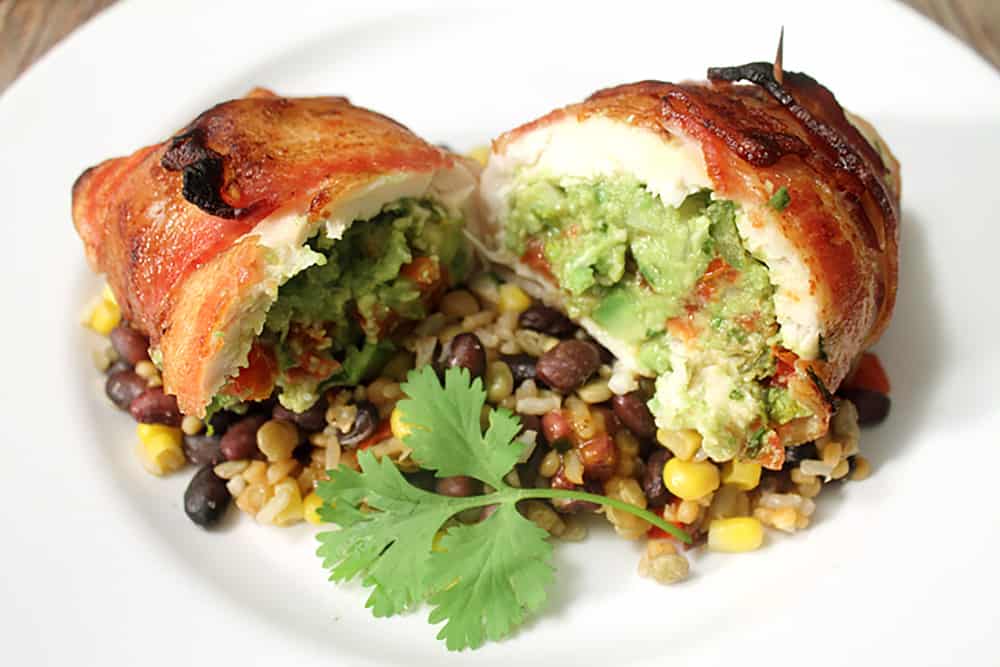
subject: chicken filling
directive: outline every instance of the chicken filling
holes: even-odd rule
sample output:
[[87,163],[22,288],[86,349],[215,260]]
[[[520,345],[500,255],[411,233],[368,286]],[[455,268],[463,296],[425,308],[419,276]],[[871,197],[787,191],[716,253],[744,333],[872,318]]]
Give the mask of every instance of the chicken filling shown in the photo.
[[621,175],[580,181],[535,175],[517,177],[509,197],[504,241],[506,249],[557,287],[566,310],[604,340],[614,341],[613,352],[627,358],[640,375],[657,378],[649,405],[661,428],[677,430],[693,429],[701,435],[704,451],[718,462],[739,456],[754,459],[780,426],[809,412],[791,397],[785,385],[787,351],[780,349],[773,300],[774,289],[765,265],[746,251],[737,228],[738,206],[705,190],[688,195],[678,207],[667,205],[636,179]]
[[276,391],[281,405],[300,413],[314,404],[328,387],[355,384],[378,371],[394,350],[390,335],[401,326],[424,318],[445,290],[465,278],[470,260],[462,236],[463,220],[432,200],[406,198],[387,204],[371,219],[355,222],[336,240],[321,232],[307,241],[312,263],[279,286],[277,300],[270,306],[262,330],[251,347],[247,364],[224,386],[208,408],[209,413],[249,400],[266,398]]

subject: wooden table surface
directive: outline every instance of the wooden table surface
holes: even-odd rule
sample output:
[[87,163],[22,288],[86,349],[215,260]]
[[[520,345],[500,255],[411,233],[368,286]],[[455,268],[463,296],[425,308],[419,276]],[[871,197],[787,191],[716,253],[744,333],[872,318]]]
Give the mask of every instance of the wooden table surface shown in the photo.
[[[93,15],[115,2],[115,0],[0,0],[0,92],[53,45]],[[1000,70],[1000,0],[901,0],[923,13],[971,45],[985,58]]]

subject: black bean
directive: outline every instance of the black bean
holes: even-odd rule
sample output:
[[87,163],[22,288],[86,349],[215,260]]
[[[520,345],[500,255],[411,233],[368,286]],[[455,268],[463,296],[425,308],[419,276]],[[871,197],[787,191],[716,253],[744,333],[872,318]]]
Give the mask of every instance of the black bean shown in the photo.
[[231,497],[226,485],[226,481],[215,475],[212,466],[207,465],[196,473],[189,484],[184,494],[184,508],[187,515],[193,522],[202,527],[209,527],[217,523],[225,513],[230,503]]
[[466,497],[475,494],[477,490],[477,484],[472,478],[465,476],[440,477],[436,480],[435,489],[438,494],[455,497]]
[[442,365],[444,370],[454,367],[466,368],[473,378],[484,376],[486,368],[486,356],[485,349],[478,337],[472,333],[461,333],[453,338],[445,350]]
[[202,433],[193,435],[185,434],[183,438],[183,449],[187,460],[197,465],[215,465],[226,460],[221,449],[221,442],[222,436],[217,434],[211,435]]
[[109,376],[122,371],[129,371],[133,370],[133,366],[123,359],[119,359],[110,364],[109,367],[105,370],[105,374]]
[[518,436],[525,431],[530,430],[536,433],[537,438],[541,438],[541,433],[542,429],[540,417],[535,415],[518,414],[521,424],[521,428],[518,433]]
[[224,434],[231,425],[242,418],[244,416],[229,410],[221,410],[212,415],[208,422],[214,434],[220,435]]
[[598,348],[599,356],[602,364],[613,365],[615,361],[614,355],[605,347],[599,343],[595,341],[591,341]]
[[567,340],[560,343],[540,357],[536,365],[537,377],[553,388],[565,392],[569,392],[584,384],[600,365],[600,358],[597,346],[592,343],[578,340]]
[[507,364],[511,371],[515,387],[527,380],[536,380],[537,377],[536,368],[537,359],[531,355],[525,354],[515,354],[511,355],[501,355],[500,359]]
[[146,336],[140,332],[124,324],[120,324],[111,331],[109,335],[112,345],[121,358],[133,366],[141,361],[149,359],[148,352],[149,342]]
[[553,308],[539,304],[530,307],[521,313],[518,320],[518,327],[535,330],[551,336],[563,338],[572,334],[576,331],[577,327],[565,314]]
[[786,447],[785,454],[784,467],[794,466],[803,460],[810,459],[819,459],[818,451],[814,442],[809,442],[798,445]]
[[260,426],[268,420],[267,415],[250,415],[243,418],[231,425],[222,437],[220,446],[223,454],[227,460],[237,460],[253,458],[258,452],[256,433]]
[[410,484],[423,490],[433,492],[435,488],[436,479],[432,471],[419,469],[411,473],[403,473],[403,475]]
[[375,405],[367,401],[363,401],[356,404],[357,414],[349,431],[339,433],[338,438],[340,444],[350,447],[356,446],[371,436],[375,431],[380,421],[379,412]]
[[299,413],[294,412],[286,408],[279,403],[275,404],[272,410],[272,414],[273,418],[293,422],[306,432],[315,432],[323,430],[326,425],[326,414],[328,403],[324,397],[321,397],[315,404],[303,412]]
[[129,410],[132,401],[147,390],[147,382],[131,370],[121,370],[108,376],[105,385],[106,396],[120,409]]
[[176,397],[165,393],[162,387],[154,387],[146,390],[130,403],[129,410],[135,420],[141,423],[153,423],[171,426],[180,426],[183,416],[178,406]]
[[871,426],[879,424],[887,418],[891,407],[891,401],[888,395],[879,392],[857,388],[852,389],[843,389],[838,393],[841,397],[851,401],[858,410],[858,423],[862,426]]
[[596,512],[601,506],[589,501],[577,499],[558,498],[552,501],[553,507],[559,512],[565,514],[575,514],[585,512]]
[[643,489],[647,499],[648,507],[662,507],[670,500],[671,495],[664,485],[663,476],[663,468],[670,455],[665,448],[659,447],[651,453],[646,465],[642,478]]
[[624,395],[616,395],[612,397],[611,402],[614,413],[623,424],[639,438],[653,438],[656,433],[656,424],[653,416],[641,394],[637,390]]

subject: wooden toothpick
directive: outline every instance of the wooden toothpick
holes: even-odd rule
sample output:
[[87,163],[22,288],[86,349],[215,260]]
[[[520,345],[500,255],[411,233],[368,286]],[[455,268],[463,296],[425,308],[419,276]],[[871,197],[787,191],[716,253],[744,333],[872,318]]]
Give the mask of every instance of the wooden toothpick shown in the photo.
[[782,25],[780,33],[779,41],[773,67],[773,75],[775,80],[780,84],[783,82],[783,67],[782,63],[783,59],[783,39],[784,29]]

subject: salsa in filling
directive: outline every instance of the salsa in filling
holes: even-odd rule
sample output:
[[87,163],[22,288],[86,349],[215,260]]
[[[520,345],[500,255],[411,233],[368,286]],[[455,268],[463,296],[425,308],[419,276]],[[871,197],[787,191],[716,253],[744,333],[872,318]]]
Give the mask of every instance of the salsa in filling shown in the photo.
[[394,348],[388,337],[403,323],[424,318],[444,290],[465,278],[470,261],[462,238],[463,219],[450,214],[444,207],[429,199],[402,199],[386,205],[374,218],[353,223],[338,240],[321,233],[308,240],[309,249],[318,254],[315,264],[297,273],[279,288],[277,299],[268,311],[264,327],[251,349],[248,365],[222,389],[209,408],[210,412],[245,400],[267,398],[276,387],[280,404],[299,413],[309,408],[329,386],[356,384],[367,376],[378,371]]
[[744,249],[735,223],[739,208],[731,201],[714,199],[708,189],[689,195],[678,207],[668,206],[632,177],[619,176],[572,182],[536,176],[518,178],[510,196],[505,242],[508,250],[559,285],[570,316],[590,319],[625,349],[642,375],[657,377],[655,394],[648,403],[661,428],[698,431],[707,454],[716,460],[756,456],[764,439],[779,425],[809,413],[793,400],[776,375],[779,337],[767,267]]

